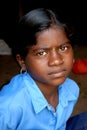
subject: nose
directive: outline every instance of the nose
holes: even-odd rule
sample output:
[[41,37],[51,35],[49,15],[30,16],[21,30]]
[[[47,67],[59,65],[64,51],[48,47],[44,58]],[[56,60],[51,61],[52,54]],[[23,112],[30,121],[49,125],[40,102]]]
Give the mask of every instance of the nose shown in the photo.
[[49,63],[48,61],[49,66],[56,66],[60,65],[64,63],[64,61],[63,56],[58,52],[55,51],[51,52],[51,53],[49,57]]

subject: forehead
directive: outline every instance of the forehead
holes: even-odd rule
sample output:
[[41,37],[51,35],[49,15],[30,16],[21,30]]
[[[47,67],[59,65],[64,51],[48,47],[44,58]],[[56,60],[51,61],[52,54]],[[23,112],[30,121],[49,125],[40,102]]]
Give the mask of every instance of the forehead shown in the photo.
[[60,44],[59,45],[65,42],[69,41],[69,39],[68,39],[64,30],[58,27],[54,26],[55,27],[52,27],[43,31],[38,33],[36,37],[37,37],[36,44],[35,46],[41,45],[39,46],[43,45],[48,46],[51,44],[58,44],[56,45]]
[[36,37],[38,38],[39,37],[46,34],[47,36],[48,33],[52,33],[57,32],[55,33],[60,32],[65,33],[65,32],[64,28],[60,27],[56,25],[53,25],[48,28],[37,33]]

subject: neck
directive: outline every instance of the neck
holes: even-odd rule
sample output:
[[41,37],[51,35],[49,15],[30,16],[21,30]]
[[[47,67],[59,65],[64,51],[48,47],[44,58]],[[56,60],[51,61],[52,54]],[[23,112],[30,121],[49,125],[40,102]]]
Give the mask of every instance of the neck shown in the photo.
[[58,104],[58,87],[53,86],[49,86],[45,84],[43,85],[42,85],[38,83],[37,84],[38,86],[46,99],[50,105],[54,107],[55,110],[56,108],[56,107]]

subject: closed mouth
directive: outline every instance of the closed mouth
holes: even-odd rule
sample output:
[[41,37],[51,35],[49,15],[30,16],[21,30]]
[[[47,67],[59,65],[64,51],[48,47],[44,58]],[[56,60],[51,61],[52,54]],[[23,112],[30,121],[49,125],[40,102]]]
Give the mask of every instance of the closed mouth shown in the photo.
[[65,77],[66,73],[66,70],[62,70],[58,71],[59,70],[55,71],[54,71],[48,74],[49,76],[54,78]]

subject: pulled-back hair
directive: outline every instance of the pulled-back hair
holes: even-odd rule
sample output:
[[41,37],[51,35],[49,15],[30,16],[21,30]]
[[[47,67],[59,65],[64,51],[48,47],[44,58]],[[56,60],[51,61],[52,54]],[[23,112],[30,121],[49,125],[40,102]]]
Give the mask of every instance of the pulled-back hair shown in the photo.
[[72,44],[73,37],[71,29],[69,29],[67,25],[61,22],[56,14],[57,13],[55,13],[51,10],[43,8],[37,8],[39,9],[35,9],[29,12],[20,18],[19,22],[17,26],[16,40],[15,43],[12,48],[12,52],[15,57],[16,54],[20,54],[23,58],[25,58],[28,52],[29,48],[30,47],[36,44],[36,40],[37,40],[36,34],[44,30],[46,30],[54,25],[64,30],[66,34],[67,38],[71,41]]

